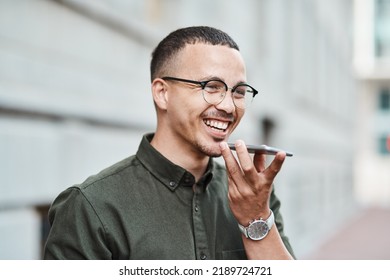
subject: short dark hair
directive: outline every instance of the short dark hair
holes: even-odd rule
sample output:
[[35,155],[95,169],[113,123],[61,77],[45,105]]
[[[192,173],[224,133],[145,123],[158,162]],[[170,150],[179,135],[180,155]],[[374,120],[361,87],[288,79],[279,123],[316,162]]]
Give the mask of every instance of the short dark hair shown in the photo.
[[171,59],[187,44],[191,44],[202,43],[214,45],[221,45],[230,47],[239,51],[239,48],[235,41],[226,33],[218,29],[206,26],[194,26],[179,29],[171,33],[162,40],[157,46],[152,53],[152,57],[150,67],[151,77],[151,81],[158,77],[164,69],[168,66]]

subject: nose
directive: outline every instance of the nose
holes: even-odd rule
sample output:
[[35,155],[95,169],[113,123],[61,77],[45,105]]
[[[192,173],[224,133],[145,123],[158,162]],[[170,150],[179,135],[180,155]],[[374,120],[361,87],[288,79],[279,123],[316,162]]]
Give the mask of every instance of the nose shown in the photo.
[[233,94],[231,90],[231,88],[229,88],[221,102],[214,106],[219,110],[222,110],[226,112],[227,113],[233,113],[236,109],[236,107],[233,100]]

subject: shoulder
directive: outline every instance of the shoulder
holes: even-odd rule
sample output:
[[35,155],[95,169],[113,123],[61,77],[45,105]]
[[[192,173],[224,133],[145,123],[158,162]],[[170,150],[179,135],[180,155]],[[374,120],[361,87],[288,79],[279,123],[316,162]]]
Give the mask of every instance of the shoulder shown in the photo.
[[130,192],[133,188],[134,182],[139,181],[137,178],[141,178],[146,175],[144,169],[135,155],[133,155],[114,164],[102,170],[96,174],[90,176],[84,181],[69,187],[62,192],[56,200],[57,202],[60,197],[73,200],[78,199],[93,204],[97,203],[97,201],[103,201],[118,198],[125,192]]
[[90,176],[83,182],[69,187],[60,193],[52,203],[52,209],[58,208],[66,205],[71,208],[89,205],[93,208],[102,202],[107,201],[114,200],[122,195],[123,195],[124,190],[131,191],[133,183],[132,177],[133,178],[139,174],[138,176],[142,176],[142,167],[137,158],[133,155],[114,164],[104,169],[96,174]]
[[79,184],[72,186],[72,188],[76,188],[83,192],[89,191],[87,189],[102,187],[110,185],[112,186],[117,184],[132,175],[136,174],[141,165],[139,161],[135,155],[133,155],[118,162],[102,170],[96,174],[90,176],[83,182]]

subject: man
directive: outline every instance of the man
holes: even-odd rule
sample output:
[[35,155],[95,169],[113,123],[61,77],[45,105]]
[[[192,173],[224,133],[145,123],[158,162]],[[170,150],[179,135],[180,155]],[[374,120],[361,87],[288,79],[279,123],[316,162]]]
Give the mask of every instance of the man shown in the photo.
[[[288,239],[284,236],[282,219],[279,211],[280,203],[272,189],[273,180],[281,168],[286,155],[283,151],[276,155],[270,166],[266,169],[264,155],[255,155],[252,161],[243,141],[236,141],[237,160],[228,147],[226,141],[238,124],[257,91],[246,83],[245,65],[237,45],[225,32],[209,27],[188,27],[170,33],[154,50],[151,63],[151,88],[157,114],[157,127],[155,133],[144,136],[136,154],[90,177],[82,184],[73,186],[59,195],[52,205],[49,215],[52,226],[46,245],[45,259],[273,259],[292,259],[292,252]],[[222,155],[225,162],[226,168],[211,159]]]

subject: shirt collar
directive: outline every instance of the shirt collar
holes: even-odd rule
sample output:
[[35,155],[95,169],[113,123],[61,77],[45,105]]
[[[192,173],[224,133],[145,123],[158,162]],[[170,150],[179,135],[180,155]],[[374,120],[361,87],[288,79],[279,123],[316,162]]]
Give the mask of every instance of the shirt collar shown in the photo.
[[152,133],[150,134],[145,134],[142,139],[137,152],[136,156],[145,167],[147,169],[162,183],[172,191],[176,190],[177,187],[181,186],[188,187],[192,187],[196,183],[200,186],[205,188],[210,182],[212,178],[213,160],[210,158],[205,174],[202,176],[198,182],[195,182],[195,177],[189,172],[183,168],[173,163],[156,150],[150,143],[153,138],[154,134]]

